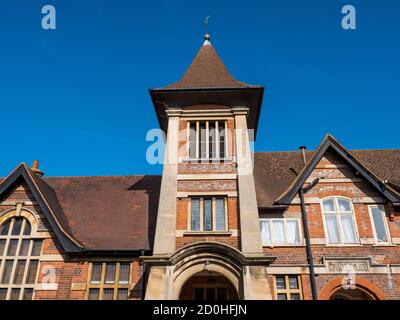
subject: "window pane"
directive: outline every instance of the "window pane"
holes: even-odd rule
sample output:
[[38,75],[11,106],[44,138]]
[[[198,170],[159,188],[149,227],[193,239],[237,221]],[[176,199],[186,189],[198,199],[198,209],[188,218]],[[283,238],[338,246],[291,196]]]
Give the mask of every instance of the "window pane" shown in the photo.
[[298,293],[291,293],[290,296],[291,296],[291,300],[300,300],[300,294]]
[[189,157],[192,158],[196,158],[196,124],[195,122],[191,122],[190,124],[189,141],[190,139],[189,148]]
[[0,300],[6,300],[7,293],[7,289],[5,288],[0,288]]
[[349,212],[353,211],[351,209],[351,205],[349,201],[345,199],[338,199],[339,209],[340,212]]
[[335,210],[335,204],[333,199],[327,199],[329,200],[324,200],[323,203],[323,208],[325,212],[334,212]]
[[261,220],[260,223],[261,234],[262,242],[263,245],[269,245],[271,242],[270,229],[270,225],[269,221],[265,220]]
[[1,225],[0,230],[0,235],[8,235],[9,230],[11,222],[11,219],[8,220],[4,223]]
[[209,124],[209,157],[212,158],[216,158],[216,134],[215,125],[215,121],[210,121]]
[[31,233],[31,226],[28,220],[25,220],[25,225],[23,233],[23,235],[30,235]]
[[130,265],[129,263],[122,263],[120,264],[119,279],[119,283],[122,284],[127,284],[129,283]]
[[11,234],[12,235],[20,235],[21,231],[22,223],[22,218],[15,218],[13,228]]
[[6,260],[4,264],[3,270],[2,279],[1,283],[4,284],[9,284],[10,281],[13,264],[14,261],[12,260]]
[[8,257],[9,256],[15,256],[16,254],[18,244],[18,240],[17,240],[13,239],[15,240],[10,240],[7,252]]
[[118,289],[117,296],[117,300],[128,300],[128,289]]
[[19,300],[20,291],[22,291],[18,288],[12,288],[11,291],[10,300]]
[[220,300],[227,300],[227,288],[217,288],[217,299]]
[[207,231],[211,231],[212,229],[212,202],[210,198],[205,198],[203,202],[204,202],[204,230]]
[[221,158],[225,158],[225,124],[224,122],[220,122],[218,123],[219,137],[219,157]]
[[286,220],[287,243],[292,244],[299,244],[300,242],[300,235],[298,221],[296,220],[288,220],[287,222]]
[[103,294],[103,300],[113,300],[114,290],[115,289],[111,289],[107,288],[108,289],[104,289]]
[[6,240],[0,240],[0,256],[2,256],[5,248]]
[[16,284],[22,284],[23,280],[24,272],[25,270],[26,260],[18,260],[17,263],[14,275],[14,278],[13,283]]
[[33,289],[31,288],[26,288],[23,293],[23,300],[32,300],[33,296]]
[[207,143],[206,128],[206,124],[205,122],[201,122],[200,125],[200,157],[202,158],[206,158],[206,149]]
[[285,277],[283,276],[276,276],[276,288],[279,289],[286,289]]
[[336,244],[340,242],[339,235],[337,220],[335,215],[326,215],[325,217],[327,233],[328,233],[328,242],[331,244]]
[[37,260],[30,260],[28,270],[26,281],[27,284],[34,284],[36,280],[37,273],[39,261]]
[[22,256],[27,256],[29,254],[30,240],[23,240],[20,247],[19,255]]
[[105,283],[110,284],[114,283],[115,282],[115,278],[116,264],[114,263],[107,263],[106,266]]
[[278,300],[287,300],[287,298],[286,294],[281,293],[278,293],[277,297],[278,295]]
[[91,283],[100,283],[101,279],[102,264],[100,263],[94,263],[92,266]]
[[342,214],[341,216],[341,220],[343,237],[343,242],[346,243],[355,243],[357,242],[356,235],[355,227],[352,215],[345,214],[347,215]]
[[199,231],[200,229],[200,199],[192,198],[191,201],[191,230],[194,231]]
[[213,288],[206,288],[206,300],[213,300],[211,301],[215,300],[215,289]]
[[273,238],[273,243],[281,244],[285,243],[284,223],[284,221],[282,220],[273,220],[273,235],[272,240]]
[[216,199],[216,230],[220,230],[218,231],[224,230],[226,229],[225,224],[225,199],[223,198],[218,198],[220,199]]
[[41,252],[42,244],[42,240],[34,240],[33,244],[32,253],[31,255],[34,256],[39,256]]
[[198,300],[199,301],[204,300],[204,289],[202,288],[194,288],[194,300]]
[[289,276],[289,288],[292,289],[299,289],[298,276]]
[[99,289],[95,289],[91,288],[93,289],[89,289],[89,293],[88,298],[90,300],[99,300]]
[[[385,225],[385,220],[384,222],[385,217],[384,212],[378,207],[371,207],[371,210],[373,221],[374,226],[378,242],[388,242],[388,237]],[[1,249],[0,247],[0,251],[1,253]]]

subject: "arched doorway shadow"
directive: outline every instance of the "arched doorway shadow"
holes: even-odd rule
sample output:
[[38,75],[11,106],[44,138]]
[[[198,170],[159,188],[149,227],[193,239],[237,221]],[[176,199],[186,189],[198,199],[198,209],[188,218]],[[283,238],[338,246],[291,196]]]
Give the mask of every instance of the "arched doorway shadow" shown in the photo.
[[[241,252],[234,248],[221,243],[211,242],[199,242],[185,246],[178,250],[171,259],[173,267],[173,293],[174,299],[194,299],[197,294],[198,299],[202,291],[204,299],[218,298],[218,287],[221,300],[225,297],[228,299],[238,299],[243,295],[242,278],[243,256]],[[214,292],[210,292],[212,287]]]
[[234,286],[226,277],[219,273],[210,271],[201,271],[188,279],[183,285],[180,292],[179,296],[179,300],[196,300],[198,301],[207,300],[211,301],[216,300],[238,300],[238,292]]

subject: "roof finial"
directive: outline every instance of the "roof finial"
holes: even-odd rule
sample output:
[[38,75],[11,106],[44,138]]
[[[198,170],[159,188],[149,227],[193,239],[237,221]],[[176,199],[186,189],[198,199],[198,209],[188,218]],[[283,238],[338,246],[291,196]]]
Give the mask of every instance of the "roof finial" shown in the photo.
[[208,32],[208,21],[210,17],[211,16],[207,16],[204,21],[205,26],[205,30],[206,32],[204,36],[205,41],[203,45],[211,45],[210,40],[210,36]]

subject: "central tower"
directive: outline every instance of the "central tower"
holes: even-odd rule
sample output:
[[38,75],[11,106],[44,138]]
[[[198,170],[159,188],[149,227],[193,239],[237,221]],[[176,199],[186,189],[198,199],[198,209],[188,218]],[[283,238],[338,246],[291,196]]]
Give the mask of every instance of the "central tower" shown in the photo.
[[[249,138],[256,135],[264,88],[238,81],[230,73],[214,49],[207,34],[199,51],[181,80],[163,88],[149,90],[161,128],[166,134],[166,147],[153,252],[153,256],[142,258],[150,267],[146,293],[146,299],[211,299],[215,298],[272,299],[265,268],[273,258],[263,255]],[[211,276],[216,277],[215,286],[211,288],[203,282]]]

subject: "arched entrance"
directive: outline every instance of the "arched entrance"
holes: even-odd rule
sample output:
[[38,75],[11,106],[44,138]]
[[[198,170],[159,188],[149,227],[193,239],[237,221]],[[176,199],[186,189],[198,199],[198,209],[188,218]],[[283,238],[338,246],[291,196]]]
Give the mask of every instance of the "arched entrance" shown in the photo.
[[197,273],[188,279],[183,285],[179,296],[179,300],[238,300],[238,293],[236,289],[232,283],[224,276],[218,272],[208,271],[202,271]]
[[320,291],[319,296],[319,300],[386,300],[385,295],[381,289],[372,283],[361,276],[357,276],[354,288],[344,288],[342,283],[343,281],[343,276],[338,276],[327,283],[324,288]]
[[242,254],[236,249],[221,243],[209,242],[199,242],[185,246],[180,249],[172,256],[171,260],[173,267],[172,282],[173,280],[173,299],[194,299],[207,300],[227,300],[238,299],[243,296],[242,283]]
[[333,293],[329,300],[376,300],[376,297],[369,293],[364,290],[358,289],[360,288],[350,289],[344,289],[342,288]]

